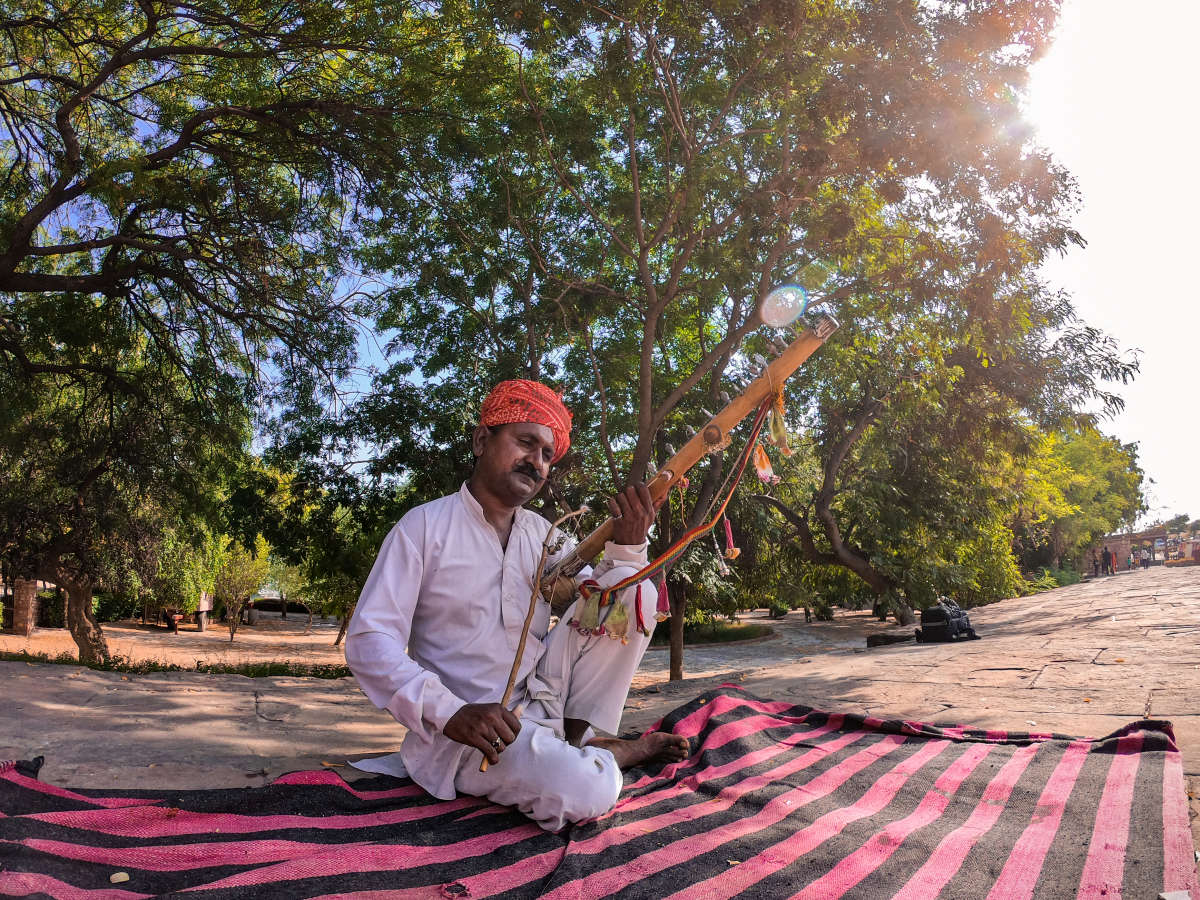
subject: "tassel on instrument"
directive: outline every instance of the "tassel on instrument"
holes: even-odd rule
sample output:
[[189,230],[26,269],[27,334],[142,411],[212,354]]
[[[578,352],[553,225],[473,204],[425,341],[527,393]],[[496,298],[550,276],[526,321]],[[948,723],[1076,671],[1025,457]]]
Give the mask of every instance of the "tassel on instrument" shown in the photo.
[[627,644],[629,619],[625,604],[615,597],[609,605],[609,612],[602,626],[606,635],[615,640],[620,640],[622,644]]
[[724,528],[726,540],[726,547],[724,553],[724,558],[732,561],[736,559],[740,556],[741,550],[734,545],[731,523],[726,515],[724,518]]
[[766,484],[776,484],[780,479],[774,472],[768,456],[761,444],[756,444],[754,451],[754,463],[757,475],[760,481]]
[[665,573],[661,576],[658,588],[658,594],[656,606],[656,621],[661,623],[671,617],[671,613]]
[[790,457],[793,452],[788,444],[788,437],[785,420],[785,410],[782,389],[775,395],[769,420],[769,431],[771,443],[779,449],[785,456]]
[[640,581],[636,588],[635,601],[635,618],[637,631],[645,636],[649,637],[650,633],[645,624],[642,607],[642,584]]
[[579,589],[580,598],[577,618],[571,621],[570,625],[574,627],[583,635],[590,636],[600,628],[600,600],[599,583],[589,578],[580,584]]
[[712,534],[714,548],[716,552],[716,557],[718,565],[718,574],[722,577],[728,577],[730,573],[730,569],[726,564],[726,555],[721,549],[716,537],[715,533]]

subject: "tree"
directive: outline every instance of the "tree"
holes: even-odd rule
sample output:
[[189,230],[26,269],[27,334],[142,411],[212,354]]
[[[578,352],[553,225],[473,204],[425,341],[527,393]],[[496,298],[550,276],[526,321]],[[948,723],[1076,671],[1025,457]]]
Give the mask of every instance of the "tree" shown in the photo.
[[[917,554],[944,573],[961,568],[960,546],[977,556],[1003,545],[1004,527],[975,471],[1021,449],[1026,425],[1064,421],[1090,399],[1114,404],[1101,383],[1132,374],[1112,343],[1076,321],[1069,301],[1036,282],[1036,267],[1047,255],[1082,241],[1067,222],[1076,194],[1069,175],[1030,143],[1018,108],[1028,66],[1045,47],[1057,10],[1053,0],[962,5],[904,2],[850,7],[799,1],[787,4],[668,7],[620,2],[495,13],[491,33],[514,35],[511,63],[464,128],[456,130],[445,177],[418,197],[405,189],[380,202],[412,225],[372,248],[373,265],[393,264],[397,287],[384,323],[395,331],[396,364],[379,379],[371,420],[379,423],[389,402],[403,428],[378,431],[382,475],[422,452],[445,460],[488,383],[515,373],[557,379],[578,411],[576,447],[553,488],[570,504],[611,484],[640,479],[748,367],[747,352],[766,352],[757,305],[775,283],[802,280],[836,310],[844,329],[789,392],[789,409],[811,429],[805,474],[777,499],[803,523],[796,546],[817,570],[848,569],[907,619],[937,581],[914,571]],[[673,582],[672,677],[682,675],[682,626],[689,586]],[[699,472],[690,514],[701,517],[722,478],[720,455]]]
[[[1020,524],[1023,540],[1022,562],[1027,570],[1051,562],[1057,569],[1069,564],[1083,567],[1082,553],[1101,537],[1114,531],[1122,524],[1134,522],[1146,509],[1143,487],[1144,474],[1138,463],[1137,447],[1103,435],[1092,426],[1067,429],[1047,435],[1030,460],[1028,486],[1022,491]],[[1039,479],[1050,482],[1047,489],[1035,487]],[[1035,498],[1048,496],[1052,498],[1049,504]],[[1055,490],[1061,499],[1052,497]]]
[[200,523],[186,531],[179,526],[163,528],[155,575],[147,586],[154,599],[156,608],[174,609],[184,613],[195,613],[203,596],[212,594],[217,573],[222,560],[222,538]]
[[[302,574],[298,566],[291,565],[272,553],[270,561],[270,568],[268,576],[269,583],[279,592],[281,603],[281,617],[287,619],[287,608],[290,601],[296,599],[303,589],[304,585]],[[311,626],[311,619],[312,613],[309,609],[309,626]]]
[[[356,295],[338,286],[355,208],[375,173],[401,168],[429,131],[444,119],[438,99],[456,83],[444,56],[459,47],[452,30],[402,4],[310,6],[301,13],[285,0],[252,0],[234,7],[209,0],[113,5],[94,0],[58,6],[19,0],[0,21],[10,61],[0,86],[1,152],[6,174],[0,186],[0,291],[6,292],[0,350],[27,378],[49,373],[92,372],[124,390],[136,389],[118,364],[90,357],[88,336],[97,323],[126,319],[184,374],[208,391],[259,393],[265,363],[282,373],[315,365],[328,386],[351,359]],[[47,339],[58,346],[54,360],[39,358]]]
[[[5,407],[3,552],[19,577],[46,577],[68,586],[71,630],[85,661],[108,656],[102,632],[89,611],[92,586],[134,574],[144,583],[155,574],[152,537],[191,505],[215,457],[240,452],[249,418],[270,403],[311,402],[330,393],[353,359],[353,320],[363,301],[343,277],[354,217],[372,176],[400,168],[445,113],[444,100],[457,81],[445,56],[461,49],[452,29],[398,4],[296,8],[280,0],[244,3],[178,2],[46,4],[17,0],[0,17],[7,53],[0,93],[0,376],[12,403]],[[160,505],[152,526],[146,510]]]
[[272,545],[272,565],[301,584],[298,594],[311,609],[338,616],[342,623],[334,643],[342,641],[359,594],[371,570],[377,549],[405,506],[401,495],[392,486],[377,483],[355,468],[343,466],[331,456],[323,453],[319,458],[305,458],[297,471],[253,461],[238,473],[225,508],[226,526],[246,542],[262,534]]
[[1169,532],[1175,532],[1183,530],[1188,526],[1189,520],[1188,514],[1183,513],[1172,517],[1164,523],[1164,528]]
[[107,659],[108,650],[101,628],[92,613],[92,595],[97,586],[135,594],[160,579],[160,562],[172,568],[170,541],[195,532],[211,514],[220,491],[221,470],[241,453],[247,427],[242,410],[216,408],[198,399],[153,347],[142,346],[115,327],[94,332],[95,358],[108,358],[120,366],[132,391],[114,391],[106,377],[90,372],[44,373],[31,383],[14,360],[0,358],[0,553],[16,577],[45,579],[64,587],[68,596],[68,625],[84,663]]
[[249,548],[237,539],[229,540],[221,555],[220,564],[214,582],[215,599],[224,605],[230,632],[230,642],[234,639],[242,610],[251,597],[261,589],[268,577],[270,569],[270,548],[265,539],[258,535]]

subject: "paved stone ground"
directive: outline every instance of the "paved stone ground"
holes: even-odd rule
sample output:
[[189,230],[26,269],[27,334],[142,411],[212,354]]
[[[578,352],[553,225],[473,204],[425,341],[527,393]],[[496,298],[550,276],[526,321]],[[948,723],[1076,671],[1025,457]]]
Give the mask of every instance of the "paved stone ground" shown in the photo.
[[[1157,566],[969,611],[982,640],[951,645],[901,644],[866,650],[864,634],[875,632],[909,633],[909,629],[880,625],[864,613],[841,615],[835,622],[806,625],[796,612],[776,623],[777,637],[748,644],[688,648],[686,680],[667,683],[667,652],[649,651],[630,694],[622,727],[641,730],[700,691],[731,680],[758,694],[829,709],[997,728],[1101,736],[1139,717],[1171,719],[1184,756],[1195,837],[1200,848],[1200,568],[1166,569]],[[280,773],[393,750],[403,730],[364,699],[352,679],[266,678],[188,673],[127,676],[69,666],[0,662],[6,707],[0,732],[0,759],[46,755],[43,778],[65,786],[131,788],[259,785]]]

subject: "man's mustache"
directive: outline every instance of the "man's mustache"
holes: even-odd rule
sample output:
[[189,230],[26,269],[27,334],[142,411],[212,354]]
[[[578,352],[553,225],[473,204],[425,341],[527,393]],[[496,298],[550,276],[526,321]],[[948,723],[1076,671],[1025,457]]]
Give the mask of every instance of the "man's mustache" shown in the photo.
[[538,471],[528,464],[516,466],[513,471],[525,475],[535,482],[545,481],[545,477],[541,475]]

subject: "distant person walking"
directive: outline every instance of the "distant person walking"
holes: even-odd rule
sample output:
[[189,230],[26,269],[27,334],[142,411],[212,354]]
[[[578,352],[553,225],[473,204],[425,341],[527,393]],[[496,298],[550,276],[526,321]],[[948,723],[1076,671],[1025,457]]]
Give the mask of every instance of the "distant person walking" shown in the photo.
[[1093,575],[1098,577],[1099,571],[1099,567],[1100,563],[1095,550],[1093,549],[1091,556],[1091,561],[1093,569]]
[[1140,555],[1141,563],[1143,569],[1148,569],[1150,562],[1150,552],[1148,548],[1143,548]]
[[1101,557],[1103,574],[1108,575],[1115,574],[1113,570],[1113,554],[1106,545],[1103,549]]
[[1126,565],[1126,571],[1132,570],[1134,566],[1134,557],[1132,549],[1127,556]]

